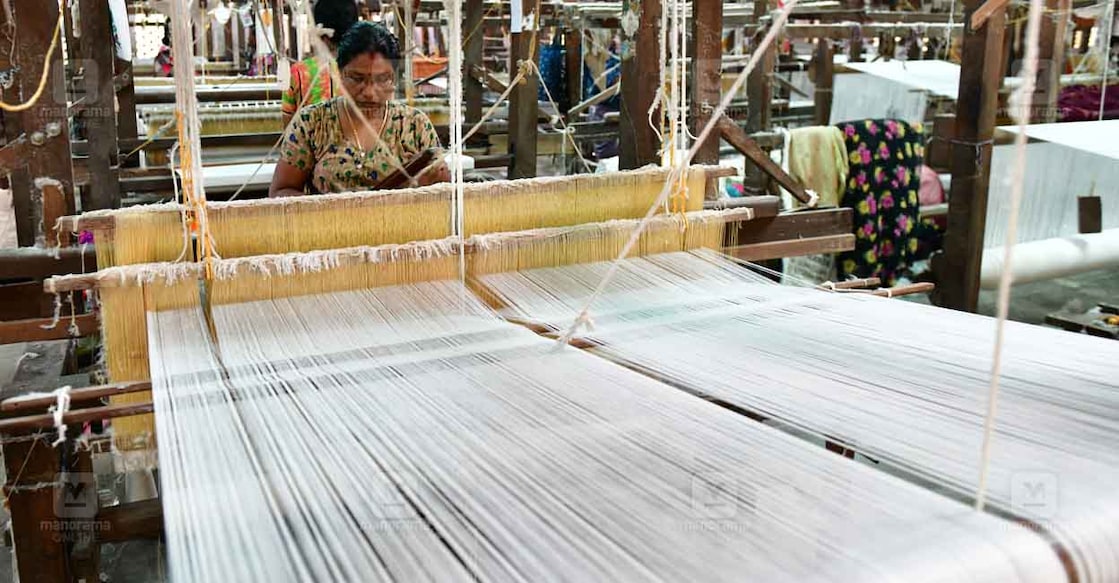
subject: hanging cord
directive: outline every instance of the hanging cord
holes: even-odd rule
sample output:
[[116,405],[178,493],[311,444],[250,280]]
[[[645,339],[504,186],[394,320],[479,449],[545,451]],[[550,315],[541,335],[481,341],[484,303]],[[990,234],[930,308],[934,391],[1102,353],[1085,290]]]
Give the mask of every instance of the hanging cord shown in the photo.
[[64,10],[59,6],[59,15],[53,35],[51,43],[46,54],[42,72],[37,89],[31,97],[25,102],[21,104],[12,105],[0,100],[0,109],[10,112],[21,112],[29,109],[34,106],[41,96],[46,86],[47,79],[49,78],[53,56],[59,42],[60,34],[64,19]]
[[[462,126],[463,80],[462,17],[462,0],[444,0],[444,7],[448,12],[448,33],[449,37],[447,61],[448,85],[448,99],[450,114],[449,142],[450,148],[450,169],[454,200],[455,234],[461,244],[465,239],[464,194],[464,182]],[[465,245],[460,244],[458,250],[458,263],[460,280],[463,285],[460,288],[460,304],[466,305],[466,268]]]
[[1002,360],[1002,352],[1012,280],[1012,261],[1013,249],[1016,243],[1019,212],[1023,194],[1027,136],[1025,126],[1029,124],[1037,75],[1039,55],[1040,20],[1043,10],[1042,0],[1031,0],[1026,33],[1026,48],[1022,73],[1022,84],[1011,97],[1011,110],[1017,122],[1018,128],[1014,143],[1015,153],[1014,165],[1011,176],[1011,195],[1007,229],[1003,250],[1002,272],[999,280],[996,328],[987,406],[984,422],[978,485],[974,507],[982,512],[986,501],[991,449],[999,394]]
[[51,407],[49,412],[53,415],[54,426],[57,431],[57,438],[51,445],[56,447],[66,441],[67,426],[63,421],[64,415],[69,411],[71,402],[71,395],[70,397],[71,386],[67,385],[59,388],[54,391],[56,398],[56,404]]
[[944,60],[948,61],[951,53],[952,37],[952,32],[954,25],[954,19],[956,7],[956,0],[952,0],[948,19],[945,31],[945,44],[943,58]]
[[623,262],[640,239],[641,235],[658,210],[665,202],[683,169],[688,167],[699,146],[704,143],[729,105],[761,58],[783,28],[789,15],[799,0],[790,0],[775,14],[770,28],[757,47],[729,90],[723,97],[691,148],[687,151],[679,165],[672,168],[659,195],[639,223],[602,279],[587,300],[570,327],[558,340],[560,345],[567,344],[590,318],[589,312],[591,307],[616,275]]

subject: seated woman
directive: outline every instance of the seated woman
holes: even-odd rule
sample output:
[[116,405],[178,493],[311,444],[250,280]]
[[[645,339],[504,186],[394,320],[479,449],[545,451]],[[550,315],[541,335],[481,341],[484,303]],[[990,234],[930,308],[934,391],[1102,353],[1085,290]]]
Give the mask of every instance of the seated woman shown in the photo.
[[[344,34],[339,44],[337,61],[343,86],[352,99],[341,96],[301,109],[285,132],[279,161],[269,191],[271,197],[296,196],[305,194],[367,190],[426,150],[441,147],[434,126],[424,113],[406,105],[390,101],[394,94],[395,74],[393,65],[400,57],[399,45],[395,37],[381,24],[360,21]],[[416,181],[422,185],[449,180],[449,174],[445,165],[438,161],[435,166],[419,173]]]

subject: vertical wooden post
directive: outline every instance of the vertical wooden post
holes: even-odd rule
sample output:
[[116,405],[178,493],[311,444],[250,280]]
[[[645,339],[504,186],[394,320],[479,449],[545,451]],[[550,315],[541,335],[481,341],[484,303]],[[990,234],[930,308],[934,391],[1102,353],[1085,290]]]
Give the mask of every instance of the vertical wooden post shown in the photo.
[[830,39],[826,38],[818,38],[816,43],[815,64],[814,125],[829,125],[833,97],[834,77],[834,54]]
[[583,58],[582,49],[583,33],[581,29],[565,30],[564,37],[565,64],[566,98],[564,105],[564,112],[566,120],[566,111],[577,104],[582,100],[582,88]]
[[[752,134],[769,129],[773,96],[771,76],[776,60],[776,45],[770,45],[754,69],[750,73],[747,80],[747,96],[748,106],[745,132]],[[758,166],[748,161],[745,166],[745,183],[755,190],[764,190],[769,179]],[[768,12],[768,0],[756,0],[754,15],[757,22]],[[753,40],[753,50],[757,50],[763,32],[759,28],[759,33]]]
[[483,111],[483,103],[484,85],[472,73],[473,67],[482,67],[484,52],[484,27],[483,23],[484,7],[484,0],[466,0],[465,4],[463,29],[468,36],[465,40],[463,64],[463,84],[465,108],[465,121],[472,126],[480,121]]
[[98,508],[98,499],[92,471],[91,453],[74,448],[74,440],[80,432],[80,426],[68,430],[68,441],[55,448],[51,442],[53,434],[3,436],[3,458],[8,481],[5,485],[11,519],[11,532],[20,581],[39,583],[68,583],[74,581],[97,581],[99,572],[99,549],[95,540],[96,531],[94,522]]
[[11,519],[11,531],[17,562],[19,580],[41,583],[63,583],[68,581],[67,556],[62,525],[55,511],[56,492],[60,494],[62,489],[47,485],[55,483],[59,473],[59,457],[47,437],[5,436],[3,455],[8,482],[5,487]]
[[[31,181],[26,186],[28,193],[34,192],[34,184],[37,179],[46,178],[57,180],[67,202],[67,211],[73,211],[73,177],[71,158],[63,50],[60,42],[50,60],[51,72],[47,87],[33,106],[20,114],[21,126],[30,143],[25,180]],[[18,76],[19,94],[22,101],[27,102],[36,91],[46,63],[46,56],[57,25],[59,12],[56,4],[39,0],[12,0],[12,6],[16,20],[17,56],[20,68]],[[20,233],[22,245],[26,234],[32,238],[43,233],[36,230],[40,220],[31,219],[31,234]],[[32,205],[24,209],[16,208],[17,216],[25,213],[30,217],[39,213]]]
[[1060,77],[1064,67],[1064,54],[1065,34],[1070,0],[1045,0],[1046,13],[1041,18],[1041,25],[1039,43],[1039,69],[1037,83],[1037,93],[1041,98],[1040,103],[1031,114],[1031,120],[1037,123],[1050,123],[1058,121],[1059,113],[1057,108],[1060,89]]
[[[508,179],[536,177],[537,162],[538,78],[534,73],[527,75],[509,95],[509,125],[508,152],[510,156]],[[537,51],[534,45],[536,36],[530,29],[511,33],[510,69],[510,80],[517,74],[520,60],[536,60]],[[525,3],[525,16],[529,12],[531,4]],[[533,25],[538,26],[538,14]]]
[[660,24],[662,7],[660,0],[623,0],[621,17],[623,32],[621,55],[621,107],[619,127],[619,165],[621,169],[631,169],[660,162],[658,153],[659,145],[655,130],[650,126],[648,113],[656,97],[662,66],[659,52]]
[[972,13],[983,4],[983,0],[965,0],[962,62],[951,164],[952,176],[948,222],[943,255],[934,267],[938,278],[934,300],[941,306],[967,311],[976,311],[988,199],[989,175],[999,87],[1001,82],[1005,9],[1000,9],[978,30],[971,30],[968,25]]
[[[88,192],[83,192],[82,205],[83,210],[94,210],[120,207],[120,199],[117,157],[117,127],[115,107],[113,78],[114,62],[111,17],[108,5],[102,0],[80,0],[78,7],[81,15],[82,39],[79,64],[84,72],[84,117],[88,134],[88,159],[89,185]],[[44,223],[44,230],[51,230],[53,223]]]
[[862,34],[861,27],[856,26],[855,30],[852,31],[850,38],[848,49],[848,58],[849,62],[864,62],[864,42]]
[[[691,46],[688,51],[691,56],[691,109],[689,119],[693,135],[699,135],[700,131],[709,122],[711,114],[718,105],[721,95],[722,30],[723,10],[721,0],[692,0],[692,25]],[[706,142],[699,147],[693,160],[696,164],[717,164],[719,160],[719,150],[720,140],[717,133],[713,132]],[[718,198],[714,187],[715,181],[711,181],[704,198],[711,199]]]
[[117,102],[119,110],[117,117],[117,134],[119,140],[134,139],[138,134],[138,124],[136,112],[136,106],[133,65],[131,61],[116,59],[114,68],[116,77],[119,81],[119,87],[117,91]]

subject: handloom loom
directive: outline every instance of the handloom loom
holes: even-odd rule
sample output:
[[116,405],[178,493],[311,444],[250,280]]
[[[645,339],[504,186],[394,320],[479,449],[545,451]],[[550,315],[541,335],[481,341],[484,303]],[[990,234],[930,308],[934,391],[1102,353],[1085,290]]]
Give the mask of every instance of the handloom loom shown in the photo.
[[[99,288],[107,367],[114,381],[151,379],[171,573],[180,580],[363,579],[374,578],[513,579],[572,573],[574,577],[747,579],[1114,580],[1115,548],[1106,487],[1115,435],[1105,422],[1115,408],[1099,370],[1107,348],[1075,336],[1030,329],[1066,366],[1015,360],[1009,392],[992,487],[993,516],[961,505],[970,492],[985,383],[981,338],[969,341],[984,318],[867,297],[774,285],[711,250],[735,244],[733,225],[756,220],[753,208],[701,211],[694,196],[651,220],[637,247],[592,308],[593,323],[570,340],[589,350],[560,349],[545,337],[564,330],[629,237],[669,172],[653,168],[624,174],[465,185],[464,243],[453,236],[450,187],[208,205],[213,242],[222,253],[206,286],[203,265],[182,261],[181,207],[164,205],[82,215],[67,227],[94,230],[101,271],[51,279],[50,291]],[[1072,477],[1055,515],[1032,516],[1010,498],[1022,465],[1031,472]],[[125,417],[113,423],[125,465],[154,465],[151,419]],[[799,430],[872,457],[880,469],[848,460],[731,411]],[[860,343],[901,353],[897,372],[850,366],[867,346],[840,341],[853,335]],[[923,360],[911,323],[954,349],[941,365]],[[687,175],[694,192],[715,169],[696,166]],[[135,392],[113,400],[142,407],[148,396]],[[1075,407],[1087,397],[1104,413]],[[904,320],[906,335],[889,331]]]
[[[357,194],[222,207],[207,204],[196,241],[187,229],[199,207],[161,207],[80,217],[72,226],[97,231],[101,271],[51,279],[48,290],[99,289],[107,364],[115,380],[151,378],[152,402],[127,405],[132,413],[155,409],[154,425],[116,423],[124,463],[154,464],[142,451],[158,443],[165,531],[173,577],[181,580],[580,579],[1108,581],[1117,578],[1110,484],[1114,419],[1106,346],[1030,331],[1047,356],[1008,354],[1006,392],[989,487],[989,513],[969,509],[982,406],[988,372],[973,337],[980,321],[853,294],[776,286],[709,248],[732,247],[755,209],[697,210],[703,168],[692,169],[657,216],[644,214],[672,173],[652,170],[620,176],[631,184],[604,188],[607,177],[589,177],[573,195],[556,180],[548,196],[532,196],[544,183],[515,181],[452,197],[462,187],[460,167],[456,185],[444,190]],[[72,392],[24,399],[23,404],[58,403],[46,424],[64,437],[83,412],[67,410]],[[942,348],[934,372],[913,371],[919,329]],[[856,462],[812,446],[793,432],[871,457]],[[1052,506],[1038,474],[1074,480]],[[882,368],[862,348],[900,351],[899,368]],[[23,482],[10,489],[13,498],[42,485]],[[106,387],[78,394],[78,403],[114,390]],[[205,262],[190,263],[195,244],[207,251]],[[1024,484],[1032,506],[1015,499]]]

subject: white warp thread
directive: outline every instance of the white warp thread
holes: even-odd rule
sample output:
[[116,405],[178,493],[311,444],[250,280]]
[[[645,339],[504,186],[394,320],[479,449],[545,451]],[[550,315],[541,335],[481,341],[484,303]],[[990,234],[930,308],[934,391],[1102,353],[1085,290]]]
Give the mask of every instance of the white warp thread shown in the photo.
[[213,307],[216,345],[195,309],[149,313],[151,369],[160,447],[162,492],[170,572],[176,580],[292,581],[297,580],[629,580],[777,581],[794,580],[1025,581],[1035,583],[1060,579],[1061,567],[1044,540],[1025,529],[856,464],[582,351],[554,351],[551,343],[520,327],[503,322],[470,294],[464,306],[459,282],[431,283]]

